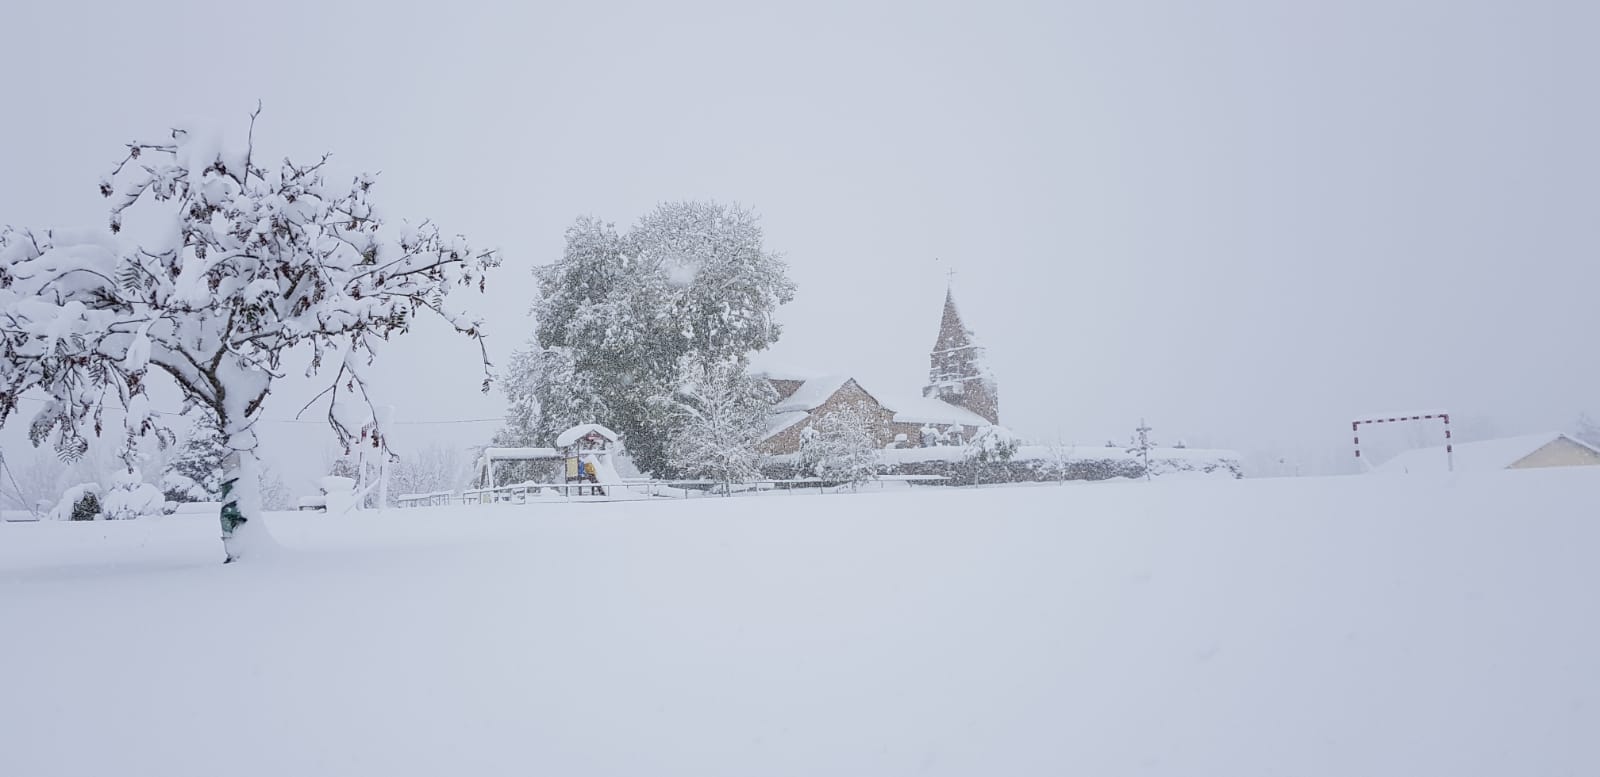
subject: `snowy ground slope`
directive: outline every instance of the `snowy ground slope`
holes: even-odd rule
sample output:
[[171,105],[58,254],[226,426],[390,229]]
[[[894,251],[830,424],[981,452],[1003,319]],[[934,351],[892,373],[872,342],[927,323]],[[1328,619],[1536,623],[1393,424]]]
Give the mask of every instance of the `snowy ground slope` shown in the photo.
[[1599,473],[1571,469],[1448,477],[1138,483],[680,502],[421,509],[362,519],[276,515],[275,532],[294,554],[222,568],[212,521],[184,518],[119,523],[0,525],[0,768],[3,775],[838,775],[1471,775],[1600,774],[1600,629],[1596,620]]

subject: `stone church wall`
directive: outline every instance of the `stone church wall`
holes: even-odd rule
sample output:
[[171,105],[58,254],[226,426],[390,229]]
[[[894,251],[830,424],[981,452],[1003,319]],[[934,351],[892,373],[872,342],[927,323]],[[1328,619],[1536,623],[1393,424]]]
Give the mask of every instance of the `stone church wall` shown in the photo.
[[849,405],[858,403],[867,406],[877,418],[875,426],[875,436],[880,446],[887,445],[893,440],[892,424],[893,414],[851,379],[846,383],[825,402],[810,412],[809,416],[790,426],[762,443],[762,449],[773,454],[791,454],[799,450],[801,432],[809,425],[815,424],[823,417],[834,411]]

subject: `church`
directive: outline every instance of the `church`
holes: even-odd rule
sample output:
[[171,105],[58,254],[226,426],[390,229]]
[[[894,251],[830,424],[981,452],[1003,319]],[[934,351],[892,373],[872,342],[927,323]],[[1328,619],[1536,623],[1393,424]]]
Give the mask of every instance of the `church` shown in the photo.
[[947,290],[939,331],[930,353],[929,379],[920,396],[903,397],[875,392],[848,375],[813,375],[770,370],[755,373],[770,382],[779,400],[773,405],[762,450],[772,456],[798,452],[804,429],[835,410],[853,404],[863,405],[876,420],[875,427],[881,447],[909,448],[964,444],[981,427],[1000,424],[997,383],[988,369],[984,351],[962,319],[951,290]]

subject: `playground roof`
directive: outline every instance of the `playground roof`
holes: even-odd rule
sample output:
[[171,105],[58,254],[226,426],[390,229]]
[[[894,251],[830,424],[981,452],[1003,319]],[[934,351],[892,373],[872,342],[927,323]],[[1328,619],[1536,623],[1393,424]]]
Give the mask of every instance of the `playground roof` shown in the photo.
[[561,447],[567,447],[573,445],[580,439],[591,433],[598,433],[608,441],[613,442],[619,440],[619,435],[606,427],[593,423],[577,425],[561,433],[556,440],[556,446]]

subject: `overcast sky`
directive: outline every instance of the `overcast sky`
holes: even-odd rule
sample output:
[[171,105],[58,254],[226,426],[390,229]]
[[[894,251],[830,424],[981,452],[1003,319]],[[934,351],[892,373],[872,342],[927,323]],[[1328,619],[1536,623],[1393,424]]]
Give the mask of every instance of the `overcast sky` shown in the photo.
[[[949,267],[966,320],[990,349],[1004,422],[1028,437],[1103,442],[1148,418],[1159,439],[1292,454],[1314,468],[1346,463],[1352,413],[1448,407],[1483,434],[1566,428],[1582,407],[1600,413],[1600,359],[1594,351],[1600,247],[1600,3],[1534,1],[955,3],[400,3],[8,2],[0,13],[4,121],[0,121],[0,224],[46,226],[105,222],[96,181],[133,137],[159,137],[180,117],[212,118],[240,132],[258,97],[264,104],[256,145],[278,156],[334,152],[340,171],[382,170],[378,200],[390,217],[431,218],[505,254],[485,307],[499,360],[529,335],[530,268],[559,256],[563,229],[581,213],[629,224],[660,200],[702,198],[743,203],[763,214],[769,247],[786,254],[799,290],[773,361],[857,377],[885,393],[915,393],[924,381]],[[401,420],[498,417],[501,396],[480,396],[474,353],[435,326],[389,349],[382,372]],[[277,425],[267,457],[309,471],[327,439],[315,425]],[[494,429],[484,424],[407,426],[400,443],[473,442]],[[267,416],[288,418],[309,392],[287,385]]]

